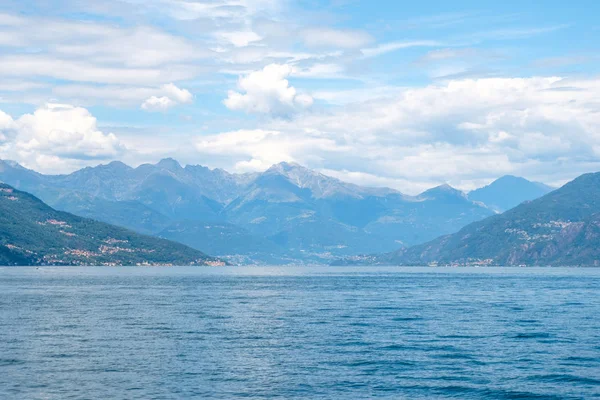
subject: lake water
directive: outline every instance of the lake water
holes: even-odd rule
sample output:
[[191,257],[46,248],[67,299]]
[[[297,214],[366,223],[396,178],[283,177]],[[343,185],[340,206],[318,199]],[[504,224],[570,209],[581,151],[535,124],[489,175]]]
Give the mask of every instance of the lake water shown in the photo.
[[0,268],[0,399],[107,399],[252,398],[357,399],[366,398],[415,399],[457,398],[464,399],[581,399],[600,398],[600,269],[450,268],[245,268]]

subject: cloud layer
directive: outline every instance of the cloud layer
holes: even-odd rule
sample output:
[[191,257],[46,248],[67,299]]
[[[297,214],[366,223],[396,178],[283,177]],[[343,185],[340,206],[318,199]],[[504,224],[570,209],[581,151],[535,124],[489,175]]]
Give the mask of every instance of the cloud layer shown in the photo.
[[63,0],[56,2],[4,2],[0,7],[0,105],[0,156],[46,172],[64,171],[120,157],[133,164],[170,156],[189,162],[240,171],[261,170],[278,161],[296,161],[360,184],[389,185],[411,193],[445,182],[467,189],[508,173],[556,184],[585,172],[599,169],[600,99],[596,42],[597,31],[582,14],[592,15],[597,7],[554,14],[556,18],[507,10],[501,3],[491,3],[479,11],[432,14],[428,5],[417,3],[409,10],[394,1],[377,17],[371,8],[353,1],[305,2],[290,0],[107,0],[98,2]]
[[[422,88],[399,88],[396,95],[339,107],[328,112],[298,116],[291,120],[274,121],[265,126],[269,130],[229,132],[199,139],[198,151],[207,154],[229,152],[239,166],[261,168],[273,162],[291,160],[331,170],[346,171],[349,179],[353,179],[351,172],[362,172],[361,183],[369,175],[399,182],[413,181],[411,192],[440,182],[450,182],[465,187],[504,174],[519,172],[551,182],[570,178],[574,171],[600,167],[600,113],[598,101],[600,97],[600,80],[568,80],[557,77],[535,77],[531,78],[500,78],[453,80],[441,85],[432,85]],[[356,171],[357,164],[362,171]]]

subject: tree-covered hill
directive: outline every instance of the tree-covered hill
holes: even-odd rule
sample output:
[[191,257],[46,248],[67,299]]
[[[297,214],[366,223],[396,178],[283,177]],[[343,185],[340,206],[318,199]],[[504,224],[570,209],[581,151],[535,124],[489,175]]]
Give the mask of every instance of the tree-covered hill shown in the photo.
[[181,244],[158,238],[142,235],[126,229],[59,211],[54,210],[37,198],[25,192],[19,191],[8,185],[0,183],[0,265],[219,265],[223,262]]

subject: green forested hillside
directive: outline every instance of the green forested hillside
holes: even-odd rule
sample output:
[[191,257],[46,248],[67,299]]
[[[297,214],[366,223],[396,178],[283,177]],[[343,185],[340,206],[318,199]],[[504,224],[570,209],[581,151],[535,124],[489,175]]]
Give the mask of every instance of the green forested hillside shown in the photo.
[[126,229],[54,210],[32,195],[17,190],[5,184],[0,184],[0,264],[7,265],[217,265],[221,262],[187,246],[162,239],[141,235]]

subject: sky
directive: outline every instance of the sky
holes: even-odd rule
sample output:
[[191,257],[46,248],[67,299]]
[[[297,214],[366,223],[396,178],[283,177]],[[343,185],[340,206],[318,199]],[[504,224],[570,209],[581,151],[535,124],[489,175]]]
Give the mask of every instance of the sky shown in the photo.
[[480,1],[246,0],[3,0],[0,4],[0,156],[44,173],[67,173],[80,168],[120,160],[134,166],[172,156],[183,164],[198,164],[239,173],[261,171],[280,161],[296,162],[329,175],[361,185],[388,186],[412,195],[443,182],[467,191],[510,173],[557,186],[583,173],[600,171],[600,15],[599,1]]

